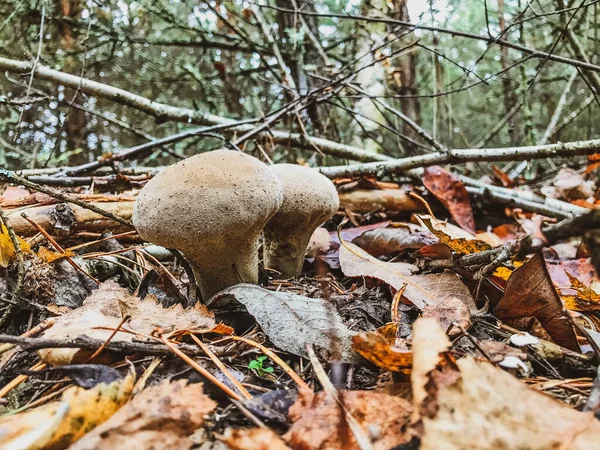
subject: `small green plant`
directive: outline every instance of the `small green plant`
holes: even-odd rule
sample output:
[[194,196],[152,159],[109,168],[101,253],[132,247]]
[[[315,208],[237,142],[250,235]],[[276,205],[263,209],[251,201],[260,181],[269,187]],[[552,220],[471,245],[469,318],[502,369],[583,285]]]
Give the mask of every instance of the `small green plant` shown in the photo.
[[274,372],[274,368],[270,366],[268,367],[264,367],[264,363],[267,358],[268,357],[264,355],[260,356],[253,360],[248,364],[248,368],[254,371],[259,377],[263,377],[267,374],[270,374]]

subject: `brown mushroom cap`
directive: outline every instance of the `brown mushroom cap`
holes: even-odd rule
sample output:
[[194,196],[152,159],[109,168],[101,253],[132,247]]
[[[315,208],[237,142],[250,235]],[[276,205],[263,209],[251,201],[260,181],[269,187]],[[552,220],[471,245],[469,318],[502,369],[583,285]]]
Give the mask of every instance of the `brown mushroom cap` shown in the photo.
[[194,156],[168,167],[146,184],[140,192],[134,207],[133,222],[140,235],[146,240],[165,247],[182,251],[192,266],[202,295],[205,300],[218,291],[235,284],[243,282],[256,283],[258,279],[258,258],[259,236],[265,225],[278,209],[282,200],[281,183],[269,167],[253,157],[240,152],[228,150],[217,150]]
[[265,266],[277,270],[285,277],[292,277],[300,274],[306,249],[314,230],[325,221],[332,217],[339,207],[339,198],[334,184],[327,178],[314,169],[292,164],[278,164],[270,167],[281,181],[283,188],[283,201],[278,211],[268,223],[264,230],[265,238],[265,245],[264,252]]

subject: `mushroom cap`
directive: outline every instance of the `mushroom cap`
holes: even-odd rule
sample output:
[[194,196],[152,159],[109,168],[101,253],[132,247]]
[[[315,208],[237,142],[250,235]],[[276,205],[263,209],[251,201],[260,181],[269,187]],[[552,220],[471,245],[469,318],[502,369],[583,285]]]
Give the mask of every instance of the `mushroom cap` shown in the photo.
[[264,249],[265,265],[280,272],[283,277],[292,277],[300,274],[307,246],[314,230],[325,221],[333,216],[339,205],[339,198],[334,184],[326,177],[314,169],[292,164],[280,164],[271,166],[271,170],[280,178],[283,189],[283,201],[280,208],[265,227],[265,245]]
[[243,251],[237,241],[250,242],[257,238],[267,222],[278,209],[282,200],[281,183],[265,164],[253,157],[237,151],[227,150],[216,150],[193,156],[168,167],[147,183],[140,192],[134,206],[133,223],[140,235],[146,240],[166,247],[181,250],[191,261],[232,258],[236,253]]
[[315,225],[309,232],[309,237],[317,226],[333,216],[339,206],[339,197],[334,185],[329,179],[314,169],[294,164],[275,164],[270,169],[276,174],[282,183],[283,191],[283,200],[279,209],[269,223],[269,227],[297,227]]

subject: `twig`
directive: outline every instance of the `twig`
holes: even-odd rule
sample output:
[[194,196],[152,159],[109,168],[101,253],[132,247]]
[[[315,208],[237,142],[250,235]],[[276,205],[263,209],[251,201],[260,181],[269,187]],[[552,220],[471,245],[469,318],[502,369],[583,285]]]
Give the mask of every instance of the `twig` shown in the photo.
[[311,389],[302,378],[286,363],[279,356],[269,349],[262,345],[250,339],[244,337],[234,336],[230,336],[225,339],[230,339],[243,342],[260,350],[274,362],[279,365],[290,378],[297,384],[299,388],[304,389]]
[[133,228],[133,224],[127,220],[93,205],[80,200],[71,196],[61,193],[49,188],[34,183],[25,178],[18,175],[14,172],[1,168],[0,169],[0,180],[8,182],[22,185],[29,188],[49,195],[63,202],[72,203],[81,207],[89,210],[122,224]]
[[117,161],[122,161],[142,156],[155,148],[180,141],[189,138],[204,135],[211,132],[224,130],[238,125],[256,122],[255,118],[241,121],[192,129],[150,141],[140,145],[114,153],[108,157],[74,167],[68,169],[55,175],[55,177],[66,176],[72,176],[84,173],[89,172],[103,166],[110,165]]
[[253,397],[239,381],[235,377],[227,368],[205,344],[193,334],[190,333],[190,336],[194,341],[205,353],[211,360],[231,382],[246,399],[252,399]]
[[73,261],[71,257],[67,254],[60,244],[57,243],[55,239],[46,232],[42,227],[32,220],[22,211],[21,216],[28,222],[41,234],[45,237],[45,238],[56,250],[58,252],[64,255],[66,259],[73,268],[89,278],[97,284],[99,285],[101,282],[88,273],[81,267]]
[[311,346],[307,344],[306,349],[316,375],[322,385],[324,390],[339,406],[347,424],[355,438],[358,446],[361,450],[373,450],[373,446],[367,436],[364,430],[361,426],[346,408],[343,402],[343,398],[328,377],[324,369]]
[[[10,391],[28,379],[30,375],[19,375],[13,379],[7,384],[0,389],[0,399],[7,395]],[[38,362],[28,370],[33,371],[39,371],[44,369],[47,365],[46,363]]]
[[491,44],[495,44],[513,49],[536,58],[542,58],[596,72],[600,72],[600,66],[584,61],[576,60],[530,48],[501,39],[497,39],[493,37],[432,26],[422,25],[412,23],[384,17],[372,17],[356,15],[316,12],[305,10],[293,10],[272,5],[261,5],[259,6],[274,9],[278,11],[317,17],[336,18],[350,20],[358,20],[373,23],[382,23],[392,25],[400,25],[412,29],[418,29],[437,32],[450,35],[454,37],[462,37],[474,40],[481,41]]
[[[20,335],[20,337],[33,337],[48,329],[53,326],[55,322],[54,319],[47,319],[28,331]],[[16,344],[4,344],[0,346],[0,355],[1,355],[14,348]]]
[[208,380],[214,384],[224,392],[230,397],[236,400],[240,401],[241,399],[238,395],[220,381],[214,375],[204,368],[174,345],[167,340],[163,335],[158,335],[159,339],[174,353],[188,364],[197,371]]

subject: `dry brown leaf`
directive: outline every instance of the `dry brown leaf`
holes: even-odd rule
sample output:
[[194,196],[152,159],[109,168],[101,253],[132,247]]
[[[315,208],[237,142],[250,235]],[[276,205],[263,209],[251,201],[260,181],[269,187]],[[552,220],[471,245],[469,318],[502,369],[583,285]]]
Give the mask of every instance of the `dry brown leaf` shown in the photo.
[[225,440],[228,446],[233,450],[290,450],[290,449],[281,438],[281,437],[268,428],[253,428],[251,429],[227,429],[225,433]]
[[419,249],[427,245],[436,244],[438,240],[429,230],[423,229],[417,231],[399,227],[383,228],[368,231],[353,240],[352,242],[362,248],[375,257],[393,254],[406,249]]
[[359,247],[351,243],[343,242],[340,248],[340,263],[343,273],[347,276],[361,276],[377,278],[387,283],[398,290],[407,284],[403,296],[421,310],[426,306],[437,305],[452,297],[458,298],[472,311],[476,310],[474,301],[468,289],[454,273],[448,271],[438,274],[410,275],[417,267],[406,263],[390,263],[381,261],[373,257]]
[[410,256],[416,257],[420,257],[432,259],[448,259],[452,258],[452,252],[449,246],[441,243],[429,245],[423,247],[417,251]]
[[487,363],[474,361],[470,356],[457,361],[461,377],[456,383],[439,387],[437,394],[438,411],[434,416],[423,418],[424,434],[421,439],[421,450],[537,450],[558,449],[587,450],[597,448],[600,441],[600,424],[591,413],[582,413],[530,388],[509,374]]
[[205,416],[216,407],[216,403],[203,393],[202,384],[198,383],[188,385],[186,380],[180,380],[170,383],[166,382],[147,388],[130,401],[107,421],[90,432],[68,449],[71,450],[110,450],[119,448],[126,449],[190,449],[194,443],[187,437],[204,423]]
[[[388,370],[409,374],[412,366],[412,352],[407,349],[395,346],[395,333],[388,333],[384,334],[380,328],[379,330],[360,333],[352,337],[352,348],[367,360],[378,366]],[[389,324],[383,327],[386,330],[391,325],[396,328],[394,324]]]
[[454,175],[439,166],[433,166],[425,168],[422,180],[424,185],[444,206],[450,213],[452,217],[461,228],[473,234],[475,233],[475,226],[472,209],[470,203],[467,191],[463,183]]
[[[283,437],[293,449],[327,450],[353,450],[358,449],[355,439],[342,417],[337,403],[326,392],[321,392],[315,395],[311,393],[301,392],[297,401],[290,409],[289,416],[293,423],[291,427]],[[340,399],[348,411],[356,420],[371,440],[374,450],[387,450],[410,440],[405,431],[411,412],[411,407],[408,401],[398,397],[372,391],[345,391],[340,393]]]
[[448,330],[449,335],[452,337],[461,333],[460,329],[456,325],[462,326],[465,330],[471,327],[471,313],[467,305],[462,301],[455,297],[450,297],[434,305],[428,305],[423,308],[421,317],[426,318],[432,318],[437,321],[444,330]]
[[[113,282],[105,282],[85,300],[82,306],[56,318],[54,326],[43,333],[42,337],[59,339],[74,338],[83,335],[104,341],[108,339],[126,314],[132,318],[122,328],[147,336],[157,327],[162,328],[164,332],[169,333],[184,329],[189,330],[207,330],[215,327],[214,319],[207,309],[201,306],[185,309],[180,305],[164,308],[156,302],[155,298],[149,295],[142,301]],[[62,349],[43,349],[37,352],[43,360],[53,365],[62,365],[85,361],[94,352],[85,350],[64,348]],[[119,330],[111,341],[130,341],[137,335]]]
[[477,352],[480,358],[489,357],[490,361],[494,363],[498,363],[508,357],[515,357],[523,361],[527,361],[527,354],[520,348],[512,347],[503,342],[491,340],[479,340],[478,343],[479,348],[485,352],[484,356],[478,349]]
[[413,367],[411,375],[411,380],[413,396],[413,413],[412,421],[415,422],[420,418],[420,409],[423,402],[427,396],[426,386],[428,382],[428,374],[437,367],[440,361],[440,354],[447,351],[451,346],[449,339],[436,321],[432,319],[420,318],[413,323],[413,338],[412,342],[413,356]]
[[66,448],[85,434],[107,420],[130,398],[134,386],[135,376],[131,371],[126,377],[109,384],[101,383],[88,390],[75,386],[68,389],[62,394],[61,400],[38,407],[29,411],[5,417],[0,422],[0,449],[32,449],[61,450]]
[[534,317],[548,333],[552,338],[554,342],[568,349],[575,351],[580,351],[572,325],[563,310],[563,305],[553,285],[542,256],[538,253],[526,263],[513,272],[508,281],[503,297],[498,304],[495,310],[495,314],[499,319],[511,324],[529,317]]

